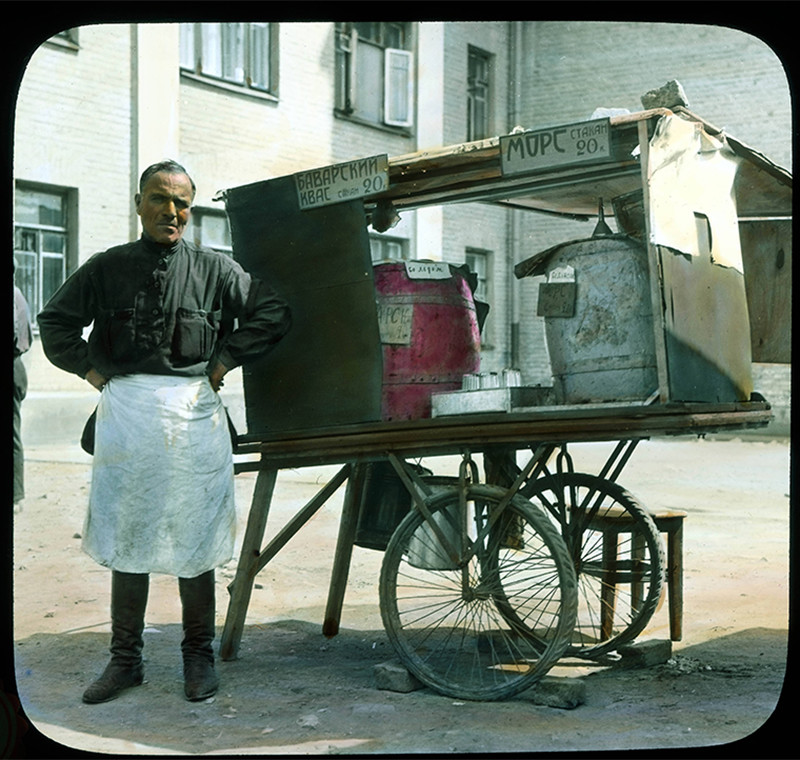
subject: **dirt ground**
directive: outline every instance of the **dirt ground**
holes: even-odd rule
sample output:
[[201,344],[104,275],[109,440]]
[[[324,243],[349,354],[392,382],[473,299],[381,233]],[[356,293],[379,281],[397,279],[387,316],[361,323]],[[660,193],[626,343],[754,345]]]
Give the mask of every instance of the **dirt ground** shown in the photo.
[[[90,459],[78,451],[36,449],[27,451],[27,497],[14,520],[14,657],[19,700],[18,749],[29,756],[43,756],[41,747],[84,754],[372,754],[523,753],[619,750],[692,750],[693,757],[724,744],[723,756],[790,757],[796,743],[777,740],[786,726],[784,701],[779,702],[788,658],[790,449],[788,441],[657,439],[640,444],[619,481],[651,508],[671,507],[687,511],[684,557],[685,577],[684,637],[672,645],[672,658],[665,663],[642,669],[622,669],[569,660],[551,670],[550,676],[583,679],[586,702],[572,710],[535,705],[531,690],[505,702],[481,703],[455,700],[425,688],[404,694],[375,688],[373,666],[395,658],[380,621],[377,582],[382,553],[355,547],[339,635],[327,640],[321,632],[343,488],[257,577],[238,660],[217,663],[222,685],[216,697],[199,704],[183,699],[177,582],[170,577],[153,576],[145,632],[146,683],[108,704],[83,705],[81,691],[105,666],[109,636],[109,573],[80,552],[80,538],[90,476]],[[334,467],[281,472],[267,530],[269,536],[310,499]],[[597,472],[609,450],[606,444],[573,447],[576,469]],[[236,561],[217,572],[217,622],[221,633]],[[241,536],[256,477],[251,473],[236,476]],[[666,604],[638,641],[669,638]],[[452,474],[450,459],[432,462],[437,473]]]

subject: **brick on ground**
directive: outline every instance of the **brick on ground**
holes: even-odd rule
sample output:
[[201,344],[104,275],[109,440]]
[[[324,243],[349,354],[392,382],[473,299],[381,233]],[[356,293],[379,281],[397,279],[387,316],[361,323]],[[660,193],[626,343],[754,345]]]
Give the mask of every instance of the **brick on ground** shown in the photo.
[[619,647],[617,651],[620,657],[619,667],[631,667],[644,668],[666,663],[672,655],[672,649],[671,640],[651,640]]
[[382,690],[386,690],[405,693],[424,688],[424,684],[421,682],[402,665],[396,661],[389,661],[375,665],[373,670],[377,688]]

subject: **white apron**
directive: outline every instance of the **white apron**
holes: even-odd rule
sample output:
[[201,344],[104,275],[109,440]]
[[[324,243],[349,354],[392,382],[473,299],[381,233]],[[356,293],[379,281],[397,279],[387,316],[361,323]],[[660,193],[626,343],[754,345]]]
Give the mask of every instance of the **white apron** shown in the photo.
[[206,377],[186,377],[135,374],[111,378],[103,390],[98,407],[91,489],[82,545],[85,552],[103,566],[127,573],[160,573],[189,579],[228,562],[233,556],[235,517],[232,449],[224,407]]

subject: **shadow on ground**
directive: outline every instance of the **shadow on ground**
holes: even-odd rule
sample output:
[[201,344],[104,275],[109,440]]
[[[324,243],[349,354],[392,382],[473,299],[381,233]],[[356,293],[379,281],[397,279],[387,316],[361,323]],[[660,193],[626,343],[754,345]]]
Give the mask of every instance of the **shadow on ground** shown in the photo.
[[290,620],[246,628],[238,660],[218,663],[222,686],[214,699],[192,704],[183,699],[179,626],[150,626],[145,633],[146,683],[103,705],[83,705],[82,689],[101,672],[107,659],[108,633],[37,634],[16,643],[17,686],[26,719],[44,736],[66,746],[115,754],[222,753],[285,754],[495,752],[644,749],[705,746],[729,743],[751,735],[770,717],[780,696],[786,664],[787,631],[754,628],[678,650],[668,663],[644,669],[578,668],[586,684],[586,703],[571,711],[533,705],[529,691],[500,704],[457,701],[426,689],[403,694],[375,689],[373,666],[396,657],[384,632],[343,629],[335,639],[324,639],[317,624]]

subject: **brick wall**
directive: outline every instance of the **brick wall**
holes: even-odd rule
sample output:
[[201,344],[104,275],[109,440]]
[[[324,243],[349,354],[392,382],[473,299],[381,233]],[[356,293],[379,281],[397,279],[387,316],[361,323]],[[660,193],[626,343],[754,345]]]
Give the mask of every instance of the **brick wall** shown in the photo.
[[587,119],[597,106],[642,110],[640,95],[673,79],[681,81],[692,111],[785,166],[791,166],[791,145],[792,113],[787,80],[780,59],[764,42],[746,33],[719,25],[587,22],[526,22],[526,87],[532,95],[525,103],[525,126]]
[[79,189],[78,251],[81,262],[90,254],[127,238],[133,210],[131,194],[131,93],[130,26],[121,25],[105,27],[84,27],[79,31],[80,52],[45,43],[33,55],[21,84],[17,103],[14,166],[15,178],[20,181],[34,182]]

